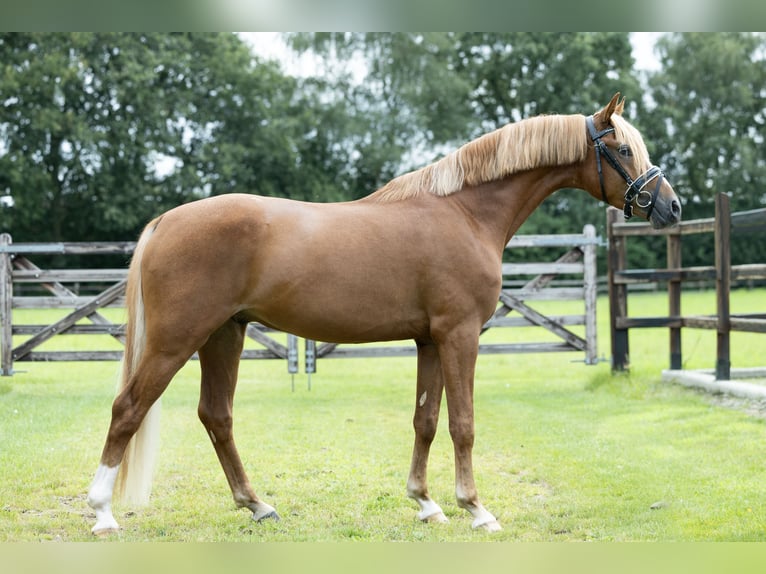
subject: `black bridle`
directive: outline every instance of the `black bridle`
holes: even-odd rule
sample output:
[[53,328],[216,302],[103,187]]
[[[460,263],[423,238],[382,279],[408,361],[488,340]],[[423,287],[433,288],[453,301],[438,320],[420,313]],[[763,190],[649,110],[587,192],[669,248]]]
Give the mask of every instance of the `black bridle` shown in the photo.
[[[602,154],[626,182],[628,186],[625,194],[624,217],[626,221],[633,216],[633,201],[639,208],[644,209],[648,220],[654,207],[664,175],[661,169],[656,166],[652,166],[634,181],[630,176],[619,161],[608,148],[602,139],[606,135],[615,131],[612,126],[600,131],[596,130],[593,116],[588,116],[585,121],[591,138],[595,146],[597,166],[603,201],[608,204],[604,183],[601,159]],[[657,181],[653,191],[643,189],[656,177]],[[642,203],[644,197],[648,198]]]

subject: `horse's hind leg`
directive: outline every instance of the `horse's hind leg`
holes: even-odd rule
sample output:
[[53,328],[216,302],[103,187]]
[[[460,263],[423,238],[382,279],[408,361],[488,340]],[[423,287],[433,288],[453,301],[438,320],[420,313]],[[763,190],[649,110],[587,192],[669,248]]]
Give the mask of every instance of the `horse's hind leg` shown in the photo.
[[[117,531],[118,527],[111,510],[111,504],[118,473],[127,445],[138,429],[150,409],[167,387],[171,379],[188,358],[184,355],[157,354],[147,351],[142,358],[136,372],[131,374],[125,386],[113,402],[111,421],[97,472],[88,493],[88,503],[96,513],[97,521],[92,530],[93,534],[104,534]],[[132,466],[137,466],[143,482],[149,481],[151,476],[151,468],[147,477],[141,470],[148,462],[145,457],[151,458],[156,437],[147,437],[151,444],[146,444],[138,460],[133,461]],[[147,490],[150,483],[141,485],[141,490]]]
[[209,435],[226,477],[236,504],[252,511],[254,520],[259,521],[266,518],[280,519],[274,509],[260,500],[251,487],[235,445],[232,428],[233,424],[232,412],[234,392],[236,387],[240,357],[243,347],[246,325],[229,320],[215,332],[199,350],[199,355],[201,370],[201,390],[198,414]]
[[431,343],[418,343],[418,362],[416,403],[413,424],[415,432],[415,440],[410,471],[407,483],[407,495],[417,502],[420,507],[418,518],[423,521],[438,522],[446,522],[447,520],[440,506],[431,499],[427,486],[427,467],[430,448],[436,432],[443,389],[443,381],[437,348]]

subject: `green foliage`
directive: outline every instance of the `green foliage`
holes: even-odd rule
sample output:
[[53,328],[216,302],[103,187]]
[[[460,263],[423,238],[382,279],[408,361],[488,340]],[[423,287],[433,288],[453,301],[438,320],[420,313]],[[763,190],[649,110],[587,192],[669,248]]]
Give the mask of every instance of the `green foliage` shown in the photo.
[[[664,167],[677,192],[684,200],[684,218],[712,217],[714,212],[713,201],[717,192],[730,194],[732,212],[760,208],[766,206],[766,190],[762,187],[766,176],[766,156],[763,145],[766,127],[766,35],[749,33],[687,33],[664,36],[658,45],[662,68],[650,78],[651,94],[655,104],[649,115],[652,121],[646,137],[657,147],[656,160]],[[766,243],[756,235],[732,238],[732,254],[735,263],[753,263],[766,259]],[[697,244],[695,251],[684,252],[685,262],[690,265],[709,264],[713,256],[712,242]]]
[[[4,65],[2,92],[9,95],[0,109],[0,123],[6,152],[0,159],[0,189],[9,191],[15,204],[1,223],[17,240],[112,239],[132,237],[151,216],[204,193],[228,190],[227,172],[241,160],[241,149],[254,143],[243,139],[243,122],[262,119],[260,110],[281,87],[274,82],[274,66],[253,66],[249,73],[250,53],[232,36],[161,34],[65,34],[4,34],[0,40],[0,51]],[[241,90],[245,85],[264,92],[261,100],[244,100]],[[175,160],[175,166],[165,174],[157,172],[156,162],[164,158]],[[217,174],[202,171],[213,155]]]
[[328,152],[326,141],[313,150],[309,140],[327,114],[321,105],[308,105],[297,96],[295,79],[284,75],[275,63],[260,61],[235,34],[66,34],[5,34],[0,37],[0,54],[4,63],[0,91],[8,95],[0,108],[0,190],[13,197],[13,205],[0,211],[0,227],[12,233],[16,241],[118,239],[133,238],[148,219],[176,205],[208,195],[239,191],[321,200],[321,191],[333,181],[339,165],[300,170]]
[[708,217],[715,194],[722,191],[731,194],[733,211],[762,207],[766,200],[766,190],[759,187],[766,176],[766,157],[763,152],[766,100],[766,36],[762,34],[736,33],[690,33],[667,36],[659,41],[659,54],[664,67],[651,78],[652,96],[656,103],[652,113],[665,121],[652,123],[653,132],[663,145],[659,156],[667,166],[669,176],[686,198],[685,213],[688,217]]

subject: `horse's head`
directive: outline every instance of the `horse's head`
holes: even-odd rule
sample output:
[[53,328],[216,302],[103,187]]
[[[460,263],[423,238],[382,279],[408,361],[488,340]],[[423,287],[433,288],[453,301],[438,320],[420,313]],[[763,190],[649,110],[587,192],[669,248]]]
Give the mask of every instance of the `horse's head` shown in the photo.
[[626,220],[635,214],[645,217],[656,230],[677,224],[681,218],[681,205],[679,199],[660,168],[651,164],[646,147],[638,130],[622,117],[624,102],[617,93],[603,109],[586,119],[588,137],[592,142],[598,176],[601,197],[606,203],[624,210]]

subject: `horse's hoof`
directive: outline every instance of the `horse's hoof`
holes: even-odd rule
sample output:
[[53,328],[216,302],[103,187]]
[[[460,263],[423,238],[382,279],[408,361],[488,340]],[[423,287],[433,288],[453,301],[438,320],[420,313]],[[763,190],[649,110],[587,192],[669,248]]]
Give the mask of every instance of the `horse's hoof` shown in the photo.
[[108,527],[104,528],[96,528],[92,529],[92,534],[100,538],[105,538],[114,535],[118,534],[120,528],[114,527]]
[[425,517],[419,517],[422,522],[427,523],[448,523],[449,521],[442,511],[440,511]]
[[280,521],[280,518],[276,511],[272,511],[260,517],[256,517],[254,512],[252,519],[259,523],[263,521],[268,519],[272,519],[277,522]]
[[492,520],[479,524],[475,524],[471,527],[476,530],[483,530],[487,532],[492,533],[502,531],[502,527],[497,520]]
[[105,537],[118,534],[119,530],[119,526],[112,515],[109,513],[105,516],[97,517],[96,523],[91,530],[92,534],[99,537]]

